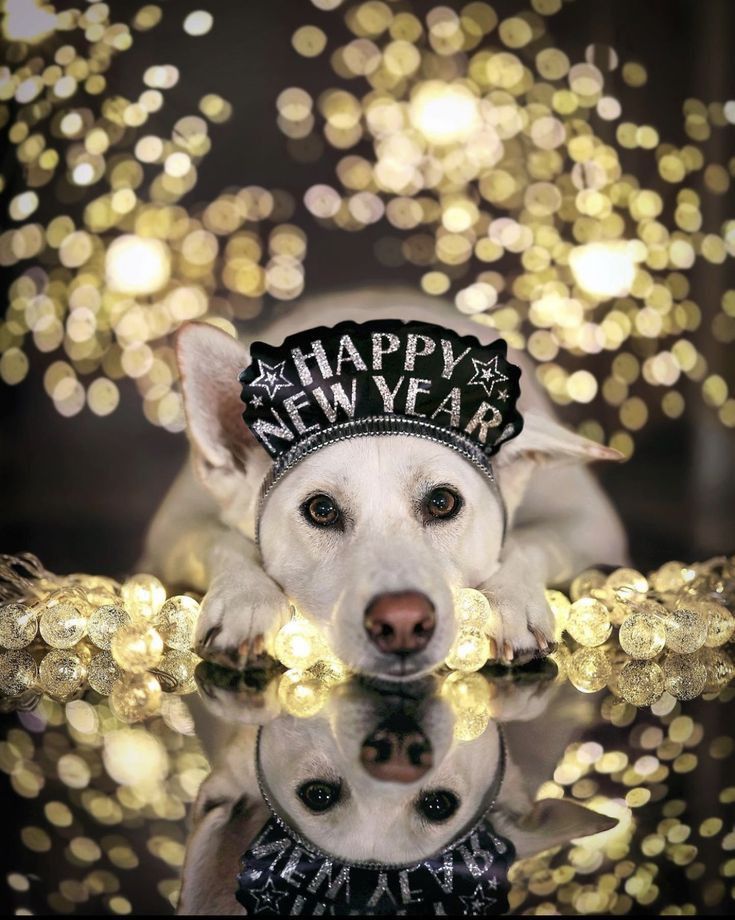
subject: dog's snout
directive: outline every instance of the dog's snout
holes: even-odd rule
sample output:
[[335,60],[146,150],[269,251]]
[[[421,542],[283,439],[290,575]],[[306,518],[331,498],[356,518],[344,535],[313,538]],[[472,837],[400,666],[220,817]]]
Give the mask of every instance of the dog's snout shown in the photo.
[[436,624],[434,606],[427,596],[422,593],[413,591],[379,594],[368,606],[365,613],[365,628],[372,642],[384,653],[406,656],[421,651],[426,647],[434,632]]
[[361,761],[367,773],[376,779],[387,782],[410,783],[415,782],[425,775],[433,764],[433,758],[431,744],[419,727],[414,724],[400,728],[385,724],[377,729],[364,741],[361,751]]

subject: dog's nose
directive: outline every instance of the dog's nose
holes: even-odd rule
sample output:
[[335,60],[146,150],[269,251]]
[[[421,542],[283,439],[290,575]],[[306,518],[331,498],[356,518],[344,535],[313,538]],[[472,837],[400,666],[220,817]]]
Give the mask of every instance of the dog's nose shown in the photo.
[[434,606],[426,595],[413,591],[377,595],[366,608],[365,617],[365,628],[372,642],[384,653],[406,656],[424,649],[434,633],[436,622]]
[[405,731],[395,730],[385,725],[375,730],[363,743],[361,750],[361,761],[367,773],[376,779],[388,782],[409,783],[417,781],[427,773],[433,764],[432,746],[424,734],[417,726]]

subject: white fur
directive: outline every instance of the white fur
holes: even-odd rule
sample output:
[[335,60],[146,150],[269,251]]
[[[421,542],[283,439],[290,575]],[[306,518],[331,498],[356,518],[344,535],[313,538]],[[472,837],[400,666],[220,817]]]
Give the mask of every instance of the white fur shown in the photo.
[[[303,461],[277,485],[267,501],[261,527],[262,555],[253,543],[258,489],[271,461],[243,424],[238,374],[249,361],[247,348],[212,326],[192,323],[179,333],[178,350],[193,461],[174,486],[151,526],[144,564],[171,582],[207,590],[195,638],[203,655],[233,666],[242,666],[288,617],[289,600],[322,624],[338,654],[357,670],[399,679],[427,672],[443,660],[454,636],[450,589],[459,586],[478,587],[492,597],[495,613],[491,634],[499,654],[507,660],[543,648],[554,639],[553,621],[543,596],[544,586],[568,578],[593,562],[624,563],[627,556],[622,528],[607,499],[582,464],[588,460],[617,458],[617,453],[576,436],[555,422],[524,355],[509,356],[523,367],[521,408],[526,420],[522,434],[501,448],[494,466],[512,526],[501,544],[501,513],[496,496],[480,473],[450,449],[407,436],[357,438],[321,449]],[[383,316],[427,320],[491,342],[495,332],[430,299],[403,290],[344,293],[302,303],[257,336],[275,344],[294,331],[351,318],[365,320]],[[437,609],[437,630],[426,648],[403,670],[371,644],[362,624],[366,602],[381,592],[414,589],[428,594]],[[416,499],[432,485],[451,483],[465,499],[462,512],[450,521],[423,526],[414,510]],[[349,524],[342,533],[309,527],[297,510],[313,491],[329,491],[349,512]]]

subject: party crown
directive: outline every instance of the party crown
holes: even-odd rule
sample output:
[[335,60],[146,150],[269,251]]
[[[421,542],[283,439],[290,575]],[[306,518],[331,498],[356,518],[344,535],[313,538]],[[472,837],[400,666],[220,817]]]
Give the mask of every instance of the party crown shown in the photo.
[[281,465],[334,441],[367,434],[413,434],[446,444],[483,467],[504,442],[520,433],[524,421],[515,406],[519,396],[520,369],[507,360],[507,344],[501,338],[488,345],[431,323],[382,320],[360,323],[349,321],[330,327],[315,328],[289,336],[279,347],[256,341],[251,347],[251,365],[240,374],[245,422],[271,457]]

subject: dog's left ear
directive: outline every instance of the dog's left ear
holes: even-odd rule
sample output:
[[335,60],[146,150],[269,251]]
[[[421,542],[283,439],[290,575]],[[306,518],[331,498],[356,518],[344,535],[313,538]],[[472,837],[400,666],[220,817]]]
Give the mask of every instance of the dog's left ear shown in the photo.
[[624,456],[620,452],[573,433],[549,417],[532,411],[525,413],[522,433],[500,448],[495,464],[500,486],[511,518],[520,504],[532,473],[538,468],[556,468],[601,460],[622,460]]
[[519,820],[502,827],[501,832],[510,839],[516,850],[516,859],[523,859],[557,846],[564,845],[577,838],[585,837],[607,831],[617,826],[618,821],[569,800],[548,798],[535,802],[529,811]]

